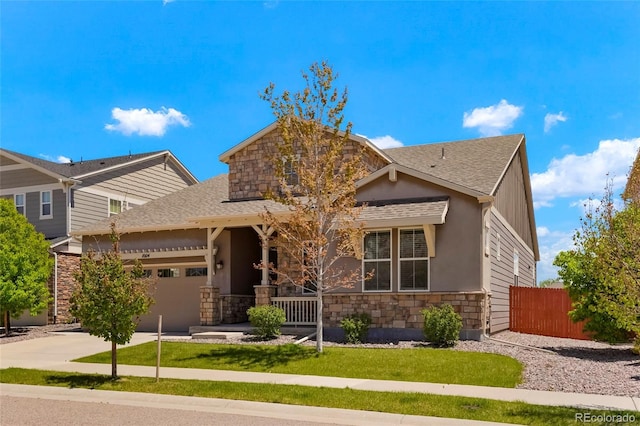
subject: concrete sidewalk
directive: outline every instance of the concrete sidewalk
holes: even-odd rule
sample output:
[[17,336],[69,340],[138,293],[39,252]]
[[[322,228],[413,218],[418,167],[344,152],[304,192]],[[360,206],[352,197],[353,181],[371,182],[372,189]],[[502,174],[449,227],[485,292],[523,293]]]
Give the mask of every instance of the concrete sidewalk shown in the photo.
[[[568,406],[595,409],[614,409],[640,411],[640,397],[629,397],[544,391],[476,386],[345,378],[233,371],[189,369],[162,367],[160,371],[160,377],[165,378],[281,384],[355,389],[359,390],[426,393],[444,395],[453,395],[509,401],[521,401],[533,404],[556,406]],[[71,332],[73,333],[57,333],[52,337],[0,345],[0,368],[14,367],[48,369],[59,371],[104,374],[111,374],[111,366],[106,364],[71,363],[70,360],[98,352],[110,350],[110,344],[85,333]],[[118,375],[155,377],[156,373],[155,367],[118,365]],[[156,336],[150,333],[135,333],[131,344],[137,344],[155,340]]]

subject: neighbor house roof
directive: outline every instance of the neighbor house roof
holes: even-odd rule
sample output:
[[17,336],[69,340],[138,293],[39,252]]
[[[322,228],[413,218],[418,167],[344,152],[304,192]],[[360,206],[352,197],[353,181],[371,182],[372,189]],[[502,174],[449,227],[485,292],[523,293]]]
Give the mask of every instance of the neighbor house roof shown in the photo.
[[21,163],[27,163],[46,173],[57,177],[76,180],[118,168],[155,158],[165,156],[167,160],[172,160],[185,174],[194,183],[198,181],[184,165],[168,150],[150,152],[90,160],[72,161],[68,163],[58,163],[12,151],[5,149],[0,149],[1,154]]

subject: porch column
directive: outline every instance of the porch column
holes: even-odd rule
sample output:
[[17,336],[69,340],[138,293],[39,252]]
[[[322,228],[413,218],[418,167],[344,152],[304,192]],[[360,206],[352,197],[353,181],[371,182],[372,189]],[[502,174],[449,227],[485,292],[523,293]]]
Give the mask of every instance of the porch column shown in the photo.
[[200,287],[200,326],[207,326],[216,325],[220,324],[220,292],[219,288],[213,287],[208,285]]
[[269,284],[269,270],[268,266],[269,262],[269,239],[275,230],[273,227],[269,227],[264,223],[260,229],[257,225],[251,225],[253,229],[257,232],[261,239],[262,243],[262,272],[261,285],[265,286]]
[[[224,227],[219,227],[215,228],[207,228],[207,252],[205,256],[205,260],[207,265],[207,279],[206,286],[213,286],[212,279],[215,274],[215,261],[214,244],[215,240],[220,234],[224,229]],[[217,248],[215,250],[217,253]]]

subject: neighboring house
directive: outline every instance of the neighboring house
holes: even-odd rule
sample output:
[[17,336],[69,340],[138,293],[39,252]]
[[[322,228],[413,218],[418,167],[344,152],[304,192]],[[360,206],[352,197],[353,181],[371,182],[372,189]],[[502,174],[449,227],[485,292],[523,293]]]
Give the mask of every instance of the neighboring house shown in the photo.
[[[420,338],[423,319],[420,312],[424,307],[450,303],[463,318],[462,338],[478,339],[486,332],[496,332],[509,328],[509,285],[535,286],[537,261],[539,257],[524,134],[461,141],[380,150],[365,138],[352,135],[344,155],[361,149],[370,175],[358,182],[357,201],[367,203],[361,217],[368,231],[363,242],[365,257],[344,259],[345,265],[377,272],[373,279],[359,282],[352,288],[325,294],[323,315],[329,332],[336,331],[341,319],[354,312],[368,312],[372,318],[372,334]],[[271,232],[259,217],[266,207],[277,213],[287,211],[284,206],[262,198],[262,193],[279,185],[267,156],[280,138],[275,122],[219,156],[230,171],[122,214],[119,223],[122,234],[121,246],[124,258],[138,258],[159,278],[152,312],[143,318],[139,329],[153,330],[159,313],[163,315],[163,330],[186,331],[191,326],[204,326],[247,321],[246,309],[255,304],[276,304],[285,308],[289,324],[314,324],[314,297],[298,288],[272,286],[269,271],[253,268],[263,260],[278,264],[278,251],[267,246]],[[108,222],[101,221],[81,231],[85,248],[107,248]]]
[[55,259],[55,268],[50,283],[53,300],[49,312],[35,318],[25,315],[13,324],[42,324],[71,321],[68,309],[68,303],[73,287],[73,272],[77,269],[82,248],[81,241],[71,237],[71,233],[99,220],[118,214],[157,198],[199,182],[170,151],[163,151],[65,163],[56,163],[0,148],[0,197],[12,199],[18,209],[51,244],[51,251]]

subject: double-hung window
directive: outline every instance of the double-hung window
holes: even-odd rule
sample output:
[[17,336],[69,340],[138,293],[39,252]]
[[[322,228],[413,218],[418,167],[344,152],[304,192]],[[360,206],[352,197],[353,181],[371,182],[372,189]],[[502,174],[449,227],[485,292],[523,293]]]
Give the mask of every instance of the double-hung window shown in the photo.
[[429,276],[428,253],[424,230],[422,229],[399,229],[399,286],[400,290],[410,291],[419,290],[428,290],[428,286]]
[[297,171],[298,159],[294,157],[286,158],[283,163],[283,173],[285,180],[286,184],[290,186],[297,186],[299,183],[299,177]]
[[391,233],[388,229],[383,231],[372,231],[365,235],[364,242],[363,270],[365,279],[363,285],[364,291],[391,291]]
[[109,199],[109,216],[117,215],[123,211],[123,201],[115,199]]
[[22,215],[26,216],[25,198],[25,194],[15,194],[14,197],[14,203],[17,211]]
[[52,202],[52,191],[40,191],[40,219],[48,219],[53,217]]

